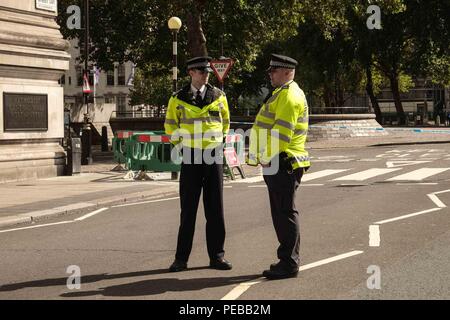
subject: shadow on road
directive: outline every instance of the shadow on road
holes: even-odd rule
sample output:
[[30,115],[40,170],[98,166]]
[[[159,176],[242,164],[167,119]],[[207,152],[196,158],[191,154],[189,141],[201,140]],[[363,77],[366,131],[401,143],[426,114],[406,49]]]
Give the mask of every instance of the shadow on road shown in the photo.
[[[172,291],[173,292],[200,290],[206,288],[225,286],[235,284],[258,278],[259,274],[253,275],[229,277],[205,278],[184,279],[168,278],[152,279],[102,288],[93,291],[75,292],[64,293],[60,297],[69,298],[73,298],[100,295],[112,297],[141,296],[154,295]],[[168,272],[168,269],[158,269],[153,270],[114,274],[101,274],[81,276],[81,285],[101,281],[148,276],[166,274],[174,274]],[[42,288],[47,287],[62,286],[66,287],[69,275],[67,277],[37,280],[8,284],[0,286],[0,292],[9,292],[29,288]],[[199,267],[189,268],[186,272],[209,269],[206,265],[205,267]]]
[[207,288],[219,287],[237,284],[258,278],[260,275],[251,275],[228,277],[204,278],[183,279],[169,278],[144,280],[142,281],[111,286],[91,291],[77,292],[73,292],[62,294],[61,297],[68,298],[73,298],[86,297],[100,295],[107,297],[129,297],[148,296],[162,294],[168,292],[177,292],[201,290]]

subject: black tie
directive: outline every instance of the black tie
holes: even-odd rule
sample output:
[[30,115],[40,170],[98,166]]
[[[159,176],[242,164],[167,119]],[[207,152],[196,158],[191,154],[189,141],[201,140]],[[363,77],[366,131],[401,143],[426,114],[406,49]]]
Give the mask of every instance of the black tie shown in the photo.
[[197,106],[201,106],[203,101],[203,99],[202,99],[200,90],[197,90],[197,94],[195,99]]

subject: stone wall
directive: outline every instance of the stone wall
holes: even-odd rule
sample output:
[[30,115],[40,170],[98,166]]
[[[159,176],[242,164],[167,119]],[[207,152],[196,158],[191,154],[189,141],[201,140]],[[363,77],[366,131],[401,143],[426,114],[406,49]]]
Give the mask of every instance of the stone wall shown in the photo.
[[[63,102],[63,88],[58,84],[58,80],[69,65],[68,42],[64,40],[55,21],[57,12],[37,9],[35,0],[0,0],[0,178],[0,182],[13,181],[35,178],[49,177],[63,174],[65,165],[65,153],[61,145],[61,141],[64,135]],[[46,101],[39,105],[39,111],[30,111],[22,97],[37,96],[45,96]],[[37,118],[42,125],[42,119],[47,119],[47,126],[37,128],[28,124],[36,122]],[[14,95],[18,97],[17,102],[6,104],[4,97]],[[4,124],[8,121],[17,123],[17,127],[12,130],[10,122],[9,128]],[[22,126],[23,119],[27,120],[28,126]]]
[[310,123],[308,135],[308,141],[314,141],[332,139],[344,139],[358,137],[364,137],[383,136],[388,134],[383,128],[375,119],[375,115],[371,114],[357,114],[353,115],[310,115]]

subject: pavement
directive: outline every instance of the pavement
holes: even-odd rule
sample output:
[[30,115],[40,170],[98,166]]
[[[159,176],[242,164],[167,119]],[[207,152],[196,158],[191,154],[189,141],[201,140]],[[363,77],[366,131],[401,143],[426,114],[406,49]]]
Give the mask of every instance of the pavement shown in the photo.
[[[67,176],[0,184],[0,192],[2,200],[0,204],[0,228],[14,225],[35,223],[41,220],[63,215],[84,213],[96,210],[104,206],[163,198],[178,193],[178,182],[170,180],[170,173],[158,173],[149,174],[153,181],[136,181],[124,179],[126,172],[111,171],[116,165],[111,158],[103,156],[92,165],[82,167],[82,173],[75,176]],[[311,151],[323,149],[372,147],[399,145],[450,143],[450,128],[439,128],[387,128],[388,135],[381,137],[363,137],[348,139],[340,139],[317,141],[307,143],[307,149]],[[244,165],[244,170],[248,178],[260,175],[260,169]]]

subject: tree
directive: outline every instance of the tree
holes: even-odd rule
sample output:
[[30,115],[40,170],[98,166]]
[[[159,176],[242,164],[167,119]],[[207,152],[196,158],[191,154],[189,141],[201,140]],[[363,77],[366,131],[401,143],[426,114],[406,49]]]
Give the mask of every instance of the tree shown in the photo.
[[[171,48],[171,36],[167,26],[167,20],[174,15],[180,17],[186,24],[180,31],[178,48],[179,56],[179,65],[183,66],[188,57],[207,54],[217,57],[223,54],[234,59],[235,63],[228,82],[230,90],[230,100],[235,101],[243,93],[248,92],[246,84],[242,82],[242,75],[254,71],[254,62],[261,48],[267,43],[275,39],[289,36],[296,31],[301,5],[299,1],[293,0],[281,2],[273,0],[232,0],[225,2],[217,0],[174,0],[169,2],[156,0],[91,0],[91,42],[96,49],[89,58],[103,69],[109,69],[114,62],[132,61],[143,70],[147,70],[155,77],[169,73],[172,61]],[[63,35],[67,38],[82,37],[82,30],[69,30],[65,27],[66,7],[81,1],[61,0],[59,4],[60,12],[59,20]],[[154,64],[158,64],[162,68],[154,69]]]

